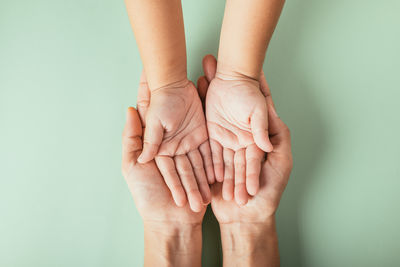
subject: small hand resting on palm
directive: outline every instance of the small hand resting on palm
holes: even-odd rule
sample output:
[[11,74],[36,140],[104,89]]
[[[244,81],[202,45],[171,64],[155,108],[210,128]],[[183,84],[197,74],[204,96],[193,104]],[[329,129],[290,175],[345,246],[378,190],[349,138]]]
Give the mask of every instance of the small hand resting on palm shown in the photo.
[[213,183],[214,175],[206,125],[202,105],[196,89],[192,82],[185,80],[157,89],[150,91],[143,72],[140,84],[138,96],[138,110],[144,126],[144,144],[142,153],[138,159],[138,163],[146,163],[154,159],[170,190],[175,201],[178,206],[183,206],[188,198],[191,209],[195,211],[200,211],[204,205],[210,202],[211,195],[208,183]]
[[210,83],[206,100],[206,116],[216,180],[220,182],[224,181],[222,195],[224,199],[229,200],[234,197],[239,204],[246,204],[248,197],[247,193],[254,196],[259,188],[259,177],[261,169],[261,164],[264,158],[264,152],[271,152],[273,148],[268,135],[268,111],[266,97],[260,88],[260,83],[256,80],[241,76],[236,77],[226,75],[216,72],[217,62],[213,56],[206,56],[203,61],[205,75]]

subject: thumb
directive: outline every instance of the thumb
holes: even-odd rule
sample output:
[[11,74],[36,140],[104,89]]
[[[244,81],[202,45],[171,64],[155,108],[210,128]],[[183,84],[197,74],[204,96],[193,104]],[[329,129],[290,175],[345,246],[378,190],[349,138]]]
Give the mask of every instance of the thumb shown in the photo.
[[150,103],[150,92],[146,78],[145,72],[143,71],[141,76],[138,90],[137,101],[137,108],[144,128],[145,127],[146,127],[145,123],[147,111],[149,107]]
[[162,142],[164,132],[164,128],[163,127],[158,119],[150,118],[152,117],[148,116],[146,122],[146,126],[144,135],[143,150],[141,154],[138,159],[139,164],[140,163],[146,163],[154,159],[158,152],[160,146]]
[[211,82],[212,78],[213,80],[216,74],[217,65],[217,61],[213,55],[206,55],[203,59],[202,64],[203,66],[203,70],[205,74],[206,78],[208,82]]
[[261,110],[257,109],[253,114],[251,118],[251,129],[255,143],[261,149],[266,152],[270,152],[274,149],[269,139],[268,126],[268,111],[266,105],[264,110]]
[[130,107],[127,112],[126,118],[126,122],[122,136],[122,168],[123,172],[127,171],[131,162],[136,163],[139,154],[142,148],[142,127],[138,113],[133,107]]

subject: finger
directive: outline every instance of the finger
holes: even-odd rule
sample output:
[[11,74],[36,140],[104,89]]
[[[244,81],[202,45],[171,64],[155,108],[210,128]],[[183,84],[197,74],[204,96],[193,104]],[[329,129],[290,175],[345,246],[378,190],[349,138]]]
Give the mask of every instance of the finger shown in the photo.
[[142,148],[142,127],[138,113],[133,107],[129,107],[127,111],[126,118],[126,123],[123,131],[122,140],[122,146],[123,144],[122,153],[122,168],[124,172],[127,171],[127,166],[132,163],[136,163],[139,154]]
[[222,200],[222,183],[217,182],[212,185],[211,186],[212,201],[218,201]]
[[207,179],[201,154],[200,154],[199,150],[196,149],[188,153],[187,155],[191,164],[197,183],[201,195],[203,200],[203,204],[209,204],[211,200],[211,194],[209,185]]
[[218,142],[211,139],[210,140],[210,147],[212,154],[212,159],[214,168],[215,176],[216,181],[221,182],[223,181],[224,174],[223,153],[223,149],[221,145]]
[[209,84],[205,76],[202,76],[198,79],[197,84],[197,88],[199,96],[204,106],[204,102],[206,97],[207,91]]
[[149,119],[149,117],[147,117],[147,126],[144,133],[143,151],[142,152],[138,159],[139,164],[140,163],[146,163],[154,159],[158,152],[159,147],[162,142],[164,129],[159,121],[160,120]]
[[268,111],[266,103],[264,108],[263,106],[263,110],[256,110],[252,116],[250,121],[251,125],[251,129],[255,143],[261,149],[266,152],[270,152],[274,149],[269,139],[268,128]]
[[245,149],[241,149],[237,151],[236,150],[234,157],[235,180],[234,198],[238,205],[245,205],[248,201],[248,195],[246,187],[246,166]]
[[246,154],[245,152],[246,162],[246,184],[247,192],[252,196],[256,195],[259,189],[259,180],[261,168],[261,164],[264,156],[264,152],[257,147],[256,145],[252,144],[246,148]]
[[211,152],[210,145],[209,141],[207,141],[200,145],[199,150],[201,154],[203,161],[204,166],[207,176],[208,183],[211,184],[215,183],[215,176],[213,164],[212,160],[212,156]]
[[230,149],[226,148],[223,149],[224,169],[224,178],[222,191],[222,195],[224,200],[232,200],[234,195],[234,151]]
[[137,100],[137,107],[142,123],[142,127],[146,127],[145,123],[146,115],[150,102],[150,92],[146,78],[144,70],[143,71],[140,80],[138,91]]
[[[269,127],[270,139],[274,147],[274,152],[279,153],[283,155],[291,155],[291,138],[290,131],[286,124],[281,120],[276,112],[274,107],[271,104],[268,109],[269,113]],[[271,97],[266,101],[272,101]]]
[[213,55],[206,55],[203,59],[202,66],[203,64],[203,70],[208,82],[211,82],[212,79],[214,79],[216,73],[217,65],[217,61]]
[[186,155],[179,155],[174,157],[176,169],[180,177],[182,184],[187,196],[191,209],[195,212],[200,212],[203,207],[202,202],[202,198],[193,172],[192,167],[189,160]]
[[164,179],[167,186],[171,192],[173,198],[177,206],[181,207],[185,205],[187,200],[186,195],[179,178],[178,174],[176,170],[174,161],[171,157],[163,156],[155,156],[155,161]]

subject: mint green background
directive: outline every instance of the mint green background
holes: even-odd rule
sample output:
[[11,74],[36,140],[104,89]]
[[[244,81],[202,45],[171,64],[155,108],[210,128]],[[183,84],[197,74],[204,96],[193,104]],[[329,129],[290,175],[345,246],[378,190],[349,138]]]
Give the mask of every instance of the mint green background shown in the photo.
[[[141,266],[143,261],[142,223],[120,172],[120,139],[126,107],[134,105],[141,66],[140,58],[122,1],[100,1],[90,0],[70,1],[50,0],[20,1],[2,0],[0,8],[0,266]],[[264,67],[280,115],[292,130],[295,167],[278,212],[278,226],[282,266],[400,266],[400,167],[399,158],[400,104],[400,1],[344,0],[338,1],[316,0],[288,0],[270,47]],[[216,0],[188,1],[184,5],[187,39],[189,76],[195,80],[201,73],[200,59],[207,53],[216,53],[224,3]],[[203,266],[219,266],[221,262],[219,251],[218,226],[209,212],[205,220]]]

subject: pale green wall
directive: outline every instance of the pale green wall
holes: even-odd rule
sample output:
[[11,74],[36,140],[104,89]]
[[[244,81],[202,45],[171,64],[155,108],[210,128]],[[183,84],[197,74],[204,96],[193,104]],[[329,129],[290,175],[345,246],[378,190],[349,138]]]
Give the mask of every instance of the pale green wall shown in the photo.
[[[117,1],[79,0],[72,1],[48,0],[22,1],[1,0],[0,8],[0,266],[139,266],[143,263],[142,224],[120,172],[120,137],[126,107],[134,105],[141,64],[122,0]],[[369,0],[288,0],[272,41],[264,68],[280,115],[292,130],[295,168],[278,213],[278,227],[282,260],[282,266],[400,266],[400,162],[400,103],[400,2],[396,0],[375,1]],[[205,53],[216,53],[224,2],[215,0],[199,1],[185,0],[184,5],[190,77],[194,79],[201,73],[200,60]],[[220,266],[217,225],[211,214],[206,214],[204,266]]]

